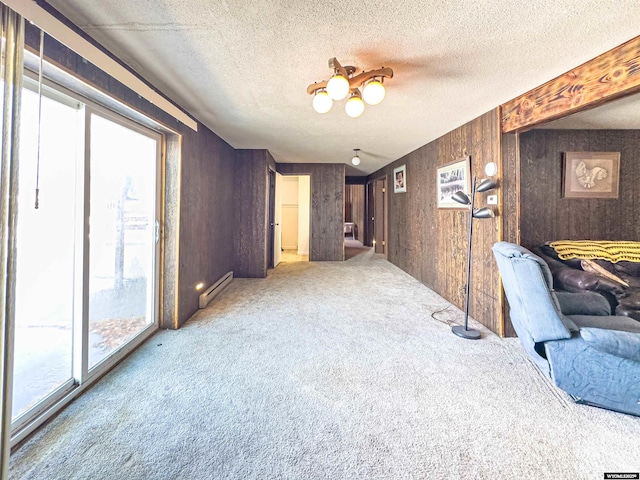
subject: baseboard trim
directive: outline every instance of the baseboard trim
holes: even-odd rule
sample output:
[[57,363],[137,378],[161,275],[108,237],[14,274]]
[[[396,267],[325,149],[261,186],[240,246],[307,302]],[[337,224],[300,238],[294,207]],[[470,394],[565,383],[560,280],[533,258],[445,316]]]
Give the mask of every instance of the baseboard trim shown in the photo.
[[230,284],[233,279],[233,270],[224,275],[216,282],[204,291],[199,297],[199,308],[202,309],[204,308],[220,293]]

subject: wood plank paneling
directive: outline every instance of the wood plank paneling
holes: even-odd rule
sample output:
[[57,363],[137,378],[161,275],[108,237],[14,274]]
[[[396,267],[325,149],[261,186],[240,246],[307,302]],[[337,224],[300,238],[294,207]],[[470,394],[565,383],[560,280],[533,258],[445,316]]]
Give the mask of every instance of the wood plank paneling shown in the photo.
[[[196,133],[100,70],[51,37],[45,36],[45,56],[47,60],[97,89],[164,125],[169,126],[180,135],[172,135],[171,148],[167,148],[166,172],[180,177],[171,179],[173,192],[179,198],[167,197],[167,201],[174,202],[165,211],[163,222],[163,233],[175,236],[177,245],[172,245],[176,256],[175,263],[165,266],[163,289],[170,285],[171,292],[164,291],[164,308],[162,326],[166,328],[178,328],[197,311],[199,292],[194,289],[197,283],[212,284],[227,272],[233,270],[233,233],[236,223],[233,213],[234,205],[233,192],[235,179],[234,168],[234,149],[200,123]],[[27,23],[25,44],[33,50],[37,50],[39,45],[39,32],[37,28]],[[179,224],[179,232],[169,231]],[[88,38],[82,31],[72,26],[80,34]]]
[[268,249],[268,167],[269,163],[268,152],[264,150],[246,149],[248,150],[236,150],[235,168],[236,172],[235,199],[235,214],[236,224],[234,236],[235,256],[235,262],[234,275],[241,278],[263,278],[267,276]]
[[[484,178],[484,165],[491,160],[501,165],[501,138],[499,124],[499,112],[497,108],[407,155],[369,176],[369,180],[392,174],[394,168],[407,164],[407,193],[389,193],[388,220],[389,224],[388,259],[393,263],[425,284],[462,309],[464,305],[468,219],[469,211],[437,208],[436,185],[436,173],[439,166],[470,155],[472,172],[480,178]],[[472,256],[472,291],[470,305],[470,315],[498,334],[503,331],[502,292],[497,269],[491,249],[492,244],[501,239],[501,220],[499,206],[494,208],[497,218],[474,221],[474,234]],[[500,186],[496,190],[476,195],[476,201],[479,206],[485,206],[488,194],[502,195]]]
[[[640,181],[640,130],[551,130],[538,129],[520,134],[521,180],[521,244],[529,249],[548,241],[566,239],[617,240],[640,240],[638,226],[640,222],[640,201],[636,199],[637,186]],[[621,153],[619,199],[562,199],[562,154],[568,151],[608,151]]]
[[375,197],[373,221],[374,225],[374,237],[375,247],[374,249],[375,253],[385,254],[385,214],[384,205],[386,192],[385,191],[385,186],[386,182],[385,178],[377,178],[374,184],[374,199]]
[[[498,173],[498,178],[501,178],[502,196],[502,209],[503,231],[502,236],[503,240],[513,243],[520,244],[520,165],[519,136],[516,132],[515,133],[502,134],[502,165],[501,172]],[[512,337],[517,335],[510,320],[509,313],[509,307],[503,292],[502,294],[503,304],[504,325],[503,335],[507,337]]]
[[[181,175],[182,179],[180,209],[180,271],[178,295],[180,324],[184,323],[190,316],[198,310],[198,297],[200,292],[195,289],[196,284],[202,283],[209,286],[233,269],[233,227],[236,222],[233,214],[234,192],[233,184],[236,178],[234,171],[234,149],[212,132],[199,124],[199,131],[195,132],[187,127],[183,127],[183,136],[181,158]],[[229,227],[221,229],[221,225]]]
[[640,91],[640,36],[639,36],[532,90],[502,105],[502,131],[506,133],[548,121],[595,106],[622,96]]
[[301,164],[279,163],[276,170],[285,175],[311,175],[311,224],[310,261],[344,261],[344,216],[345,164]]

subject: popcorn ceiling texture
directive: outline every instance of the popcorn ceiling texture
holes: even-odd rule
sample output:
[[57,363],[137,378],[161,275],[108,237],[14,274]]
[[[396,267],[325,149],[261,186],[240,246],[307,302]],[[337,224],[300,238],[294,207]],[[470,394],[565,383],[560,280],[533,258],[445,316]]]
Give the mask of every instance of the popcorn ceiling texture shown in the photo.
[[[235,148],[267,148],[278,162],[350,162],[352,148],[361,148],[362,162],[359,167],[348,166],[347,175],[368,174],[511,99],[638,35],[640,4],[637,0],[488,0],[484,1],[418,0],[395,0],[307,2],[296,0],[209,0],[48,0],[55,7]],[[314,111],[306,86],[329,77],[328,59],[335,56],[343,64],[369,70],[383,66],[393,68],[395,77],[387,81],[387,98],[379,106],[367,107],[362,117],[353,120],[344,113],[344,101],[336,102],[330,112],[321,116]]]
[[348,240],[347,262],[309,262],[281,264],[265,279],[237,279],[208,307],[198,313],[179,331],[161,331],[50,422],[12,456],[10,479],[323,479],[603,479],[603,472],[638,472],[640,455],[640,418],[576,404],[552,385],[530,362],[517,339],[501,339],[471,321],[484,335],[480,341],[468,341],[451,334],[449,323],[463,321],[462,312],[369,249],[357,251]]

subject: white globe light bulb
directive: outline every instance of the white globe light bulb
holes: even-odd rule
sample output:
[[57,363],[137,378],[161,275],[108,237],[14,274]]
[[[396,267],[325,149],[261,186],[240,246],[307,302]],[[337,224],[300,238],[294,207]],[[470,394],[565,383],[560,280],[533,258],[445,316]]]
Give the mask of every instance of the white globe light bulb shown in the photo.
[[360,164],[361,161],[359,156],[355,155],[352,159],[352,164],[356,166]]
[[316,112],[323,114],[328,112],[332,107],[333,101],[330,97],[326,91],[320,91],[314,96],[313,103],[313,107]]
[[378,105],[384,99],[385,95],[385,87],[381,82],[377,80],[373,80],[365,85],[363,92],[363,98],[366,103],[372,105]]
[[334,100],[341,100],[345,98],[348,94],[350,89],[349,81],[343,76],[338,74],[331,77],[327,83],[326,89],[330,97]]
[[354,95],[346,102],[345,107],[345,111],[347,115],[353,118],[357,118],[364,112],[365,106],[362,100],[359,95]]
[[497,164],[494,162],[490,162],[485,165],[485,174],[490,177],[492,177],[497,174],[498,170]]

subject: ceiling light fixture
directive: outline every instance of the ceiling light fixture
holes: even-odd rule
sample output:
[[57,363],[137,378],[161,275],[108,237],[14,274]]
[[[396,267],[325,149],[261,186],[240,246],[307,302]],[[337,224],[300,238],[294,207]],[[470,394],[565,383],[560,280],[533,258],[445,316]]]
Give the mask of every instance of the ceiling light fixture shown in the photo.
[[359,117],[364,111],[365,102],[370,105],[377,105],[384,99],[386,91],[383,83],[384,77],[393,78],[393,69],[384,67],[355,75],[356,67],[352,66],[342,66],[335,57],[329,60],[329,68],[333,69],[334,75],[327,81],[317,82],[308,86],[307,93],[314,96],[313,107],[318,113],[326,113],[331,109],[334,100],[341,100],[349,96],[345,106],[346,114],[353,118]]
[[359,153],[360,149],[356,148],[354,149],[353,149],[355,153],[351,160],[352,164],[355,166],[359,165],[361,162],[361,160],[358,154],[358,151]]
[[349,80],[339,73],[330,78],[326,85],[326,89],[330,97],[334,100],[341,100],[345,98],[348,94],[350,90]]
[[321,90],[316,92],[313,101],[313,108],[319,113],[326,113],[332,108],[333,102],[332,98],[331,98],[326,90]]
[[375,79],[366,84],[364,88],[362,93],[363,99],[367,104],[372,105],[377,105],[382,102],[385,96],[386,91],[382,81]]
[[365,106],[358,88],[352,92],[350,97],[345,104],[345,111],[347,115],[353,118],[357,118],[364,112]]

